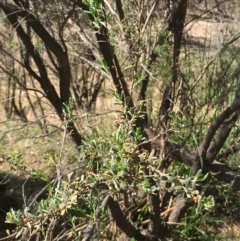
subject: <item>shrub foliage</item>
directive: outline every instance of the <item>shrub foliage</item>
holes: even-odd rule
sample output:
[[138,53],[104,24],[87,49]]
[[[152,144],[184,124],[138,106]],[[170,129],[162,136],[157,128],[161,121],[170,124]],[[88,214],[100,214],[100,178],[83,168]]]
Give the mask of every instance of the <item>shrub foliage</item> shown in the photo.
[[[186,0],[159,1],[91,0],[45,1],[16,0],[0,2],[2,30],[13,29],[1,34],[0,57],[0,68],[7,80],[5,108],[8,119],[18,116],[25,123],[30,121],[26,106],[34,112],[34,118],[44,134],[49,135],[49,127],[45,117],[47,108],[42,99],[46,100],[62,122],[62,139],[59,151],[45,153],[44,157],[53,163],[56,169],[55,179],[48,177],[44,171],[34,170],[28,174],[42,178],[46,184],[45,188],[28,200],[20,210],[11,209],[7,216],[7,221],[16,225],[15,233],[10,235],[23,240],[106,240],[187,240],[193,238],[200,240],[215,240],[217,235],[211,230],[212,224],[219,224],[223,221],[218,212],[218,206],[223,195],[219,192],[220,187],[229,194],[233,189],[240,189],[240,185],[237,160],[232,166],[230,161],[238,152],[239,135],[238,120],[240,105],[239,68],[239,51],[237,44],[240,35],[228,29],[219,30],[219,41],[216,49],[201,48],[193,43],[188,43],[187,27],[194,19],[190,13],[196,11],[198,16],[202,16],[200,9],[208,16],[227,6],[219,1],[216,6],[212,6],[212,0],[208,3],[191,3]],[[84,134],[84,124],[78,117],[83,112],[94,113],[98,104],[107,99],[114,100],[118,115],[113,133],[110,121],[101,127],[104,131]],[[66,141],[70,137],[79,152],[70,167],[63,164],[66,159]],[[22,168],[22,163],[10,162],[18,169]],[[225,15],[218,18],[229,18],[234,21],[234,17]],[[8,160],[13,161],[19,158],[12,155]],[[46,198],[39,198],[43,192]],[[230,199],[236,201],[234,194]]]

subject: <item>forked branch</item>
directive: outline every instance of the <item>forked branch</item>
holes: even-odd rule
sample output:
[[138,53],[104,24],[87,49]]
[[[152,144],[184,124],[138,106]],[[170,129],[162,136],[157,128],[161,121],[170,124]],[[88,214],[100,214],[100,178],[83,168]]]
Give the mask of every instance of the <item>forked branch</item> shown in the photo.
[[[209,127],[207,132],[198,148],[198,155],[203,162],[205,161],[207,154],[207,150],[211,151],[212,154],[214,147],[215,149],[214,155],[210,154],[210,159],[211,159],[219,153],[215,150],[221,151],[220,150],[223,144],[221,139],[226,140],[231,130],[232,126],[235,122],[237,117],[237,113],[234,113],[239,110],[240,106],[240,86],[236,92],[235,98],[232,104],[226,109],[217,117],[214,120]],[[213,143],[210,147],[210,145],[213,140],[214,136],[221,125],[223,125],[218,134],[215,144]]]

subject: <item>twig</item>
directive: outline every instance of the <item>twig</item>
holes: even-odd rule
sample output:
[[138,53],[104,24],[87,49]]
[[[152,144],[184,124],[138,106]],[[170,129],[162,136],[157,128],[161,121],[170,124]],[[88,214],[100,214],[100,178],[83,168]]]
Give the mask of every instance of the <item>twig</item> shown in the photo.
[[[96,223],[94,223],[90,222],[84,232],[84,236],[82,240],[83,241],[90,241],[94,233],[95,227],[96,227]],[[108,203],[109,199],[110,199],[110,195],[106,195],[101,204],[97,209],[96,212],[96,217],[98,218],[103,208],[104,209]]]
[[158,0],[155,0],[155,1],[148,15],[143,27],[141,31],[141,35],[142,34],[145,32],[146,28],[147,25],[153,12],[154,11],[156,6],[158,2]]
[[12,234],[7,236],[8,237],[1,238],[0,241],[4,241],[8,240],[13,237],[18,233],[16,232]]
[[181,225],[185,226],[186,224],[186,223],[172,222],[166,222],[166,224],[171,225]]
[[[77,227],[76,228],[74,231],[75,232],[79,232],[85,229],[85,227],[86,229],[88,225],[86,224],[82,225],[81,223],[81,226]],[[63,238],[65,235],[66,237],[67,235],[66,240],[68,240],[73,237],[74,233],[73,235],[73,231],[69,231],[66,235],[64,234]]]

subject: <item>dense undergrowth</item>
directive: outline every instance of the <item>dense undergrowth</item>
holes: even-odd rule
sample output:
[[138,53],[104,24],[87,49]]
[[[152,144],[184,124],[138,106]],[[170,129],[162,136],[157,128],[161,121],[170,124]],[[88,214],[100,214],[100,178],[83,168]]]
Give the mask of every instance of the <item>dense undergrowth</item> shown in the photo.
[[[139,241],[176,240],[237,240],[239,223],[239,130],[240,89],[239,84],[239,49],[238,18],[219,11],[220,7],[227,11],[226,2],[199,3],[200,9],[184,0],[162,3],[155,1],[115,1],[92,1],[88,0],[63,2],[17,1],[0,3],[2,28],[13,30],[2,34],[0,64],[4,82],[0,89],[5,98],[1,100],[6,118],[1,124],[0,154],[2,167],[9,171],[1,176],[0,219],[2,224],[1,235],[10,240],[43,240],[47,241],[74,240],[134,240]],[[187,25],[196,18],[195,11],[199,17],[217,16],[221,19],[235,21],[231,28],[220,29],[213,49],[203,44],[188,43]],[[53,112],[57,119],[51,122],[48,117]],[[96,110],[100,105],[100,115]]]
[[[66,132],[62,133],[62,141],[59,150],[43,152],[43,157],[54,165],[52,176],[46,175],[45,170],[35,169],[26,171],[21,162],[21,155],[12,155],[7,158],[13,168],[21,172],[21,170],[33,180],[35,180],[35,184],[27,184],[22,181],[22,188],[19,192],[20,186],[13,188],[13,194],[7,194],[15,203],[15,207],[8,212],[6,218],[7,222],[16,225],[11,227],[15,237],[24,240],[35,240],[39,238],[43,240],[116,240],[114,239],[125,240],[126,237],[121,230],[116,227],[116,223],[111,221],[115,215],[119,215],[120,222],[124,221],[126,215],[128,222],[134,222],[137,227],[144,231],[149,219],[149,205],[146,199],[148,194],[155,195],[157,189],[162,196],[168,194],[167,206],[161,206],[160,221],[163,226],[160,238],[168,237],[168,240],[221,240],[226,234],[222,233],[221,229],[238,223],[239,200],[238,193],[229,185],[223,184],[207,174],[203,175],[200,170],[195,176],[190,176],[190,169],[178,162],[172,162],[167,173],[159,170],[162,160],[146,150],[139,148],[141,142],[147,142],[139,129],[134,130],[132,125],[136,116],[129,120],[124,119],[127,113],[122,112],[116,131],[110,133],[106,131],[103,135],[93,133],[87,136],[80,148],[76,160],[67,164],[66,158],[68,158],[66,141],[69,137]],[[183,197],[189,204],[189,208],[182,219],[175,223],[168,223],[167,218],[176,204],[176,197]],[[23,193],[24,203],[21,198],[15,199],[14,195],[21,195],[22,189],[26,191]],[[116,202],[120,206],[111,206],[110,202]],[[68,112],[71,116],[73,122],[75,118],[72,113]],[[14,180],[10,181],[12,185],[19,181]],[[72,111],[70,102],[68,111]],[[193,189],[197,184],[198,190]],[[118,209],[122,210],[122,215]],[[165,221],[168,227],[164,225]]]

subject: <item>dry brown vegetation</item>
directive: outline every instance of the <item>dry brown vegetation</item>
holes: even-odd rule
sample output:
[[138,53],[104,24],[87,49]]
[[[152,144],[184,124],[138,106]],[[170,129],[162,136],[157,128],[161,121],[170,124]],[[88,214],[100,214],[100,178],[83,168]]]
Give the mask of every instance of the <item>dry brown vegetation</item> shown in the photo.
[[[16,210],[25,206],[39,218],[37,207],[28,203],[37,203],[41,198],[32,197],[32,193],[41,189],[47,183],[40,181],[41,174],[32,172],[39,169],[55,182],[41,200],[60,200],[56,193],[69,191],[69,199],[56,219],[52,203],[46,205],[49,217],[46,222],[49,227],[55,227],[57,231],[51,231],[43,225],[41,231],[35,232],[38,222],[21,213],[19,219],[30,218],[21,226],[17,225],[21,240],[33,240],[40,237],[46,240],[174,240],[185,240],[192,237],[198,240],[219,240],[223,238],[231,240],[238,236],[239,218],[235,216],[238,211],[240,180],[238,156],[239,147],[239,110],[240,106],[239,67],[239,10],[237,1],[193,1],[179,0],[162,2],[156,1],[99,1],[95,2],[76,0],[50,2],[46,1],[15,0],[0,3],[0,146],[2,181],[0,223],[4,218],[10,206]],[[209,200],[209,196],[214,197],[215,206],[195,214],[202,197],[202,208]],[[108,173],[109,169],[123,168],[126,159],[128,164],[124,174]],[[207,172],[208,176],[199,189],[194,183],[194,177],[201,179]],[[68,183],[62,181],[70,171],[74,170],[74,178]],[[67,210],[78,218],[73,222],[76,227],[71,226]],[[90,211],[83,218],[73,212],[83,209]],[[6,236],[5,230],[17,228],[4,224],[1,236]],[[92,194],[95,206],[90,202],[85,190]],[[86,183],[78,183],[80,174],[84,176]],[[140,129],[145,139],[139,139],[136,134]],[[72,97],[75,101],[71,109],[69,101]],[[176,195],[176,189],[180,189],[184,195]],[[58,225],[63,225],[64,232],[60,233]],[[92,212],[97,222],[92,223]],[[77,197],[71,191],[77,189]],[[215,223],[207,222],[215,217]],[[208,230],[215,236],[210,238]],[[159,189],[150,189],[158,185]],[[168,181],[161,179],[166,176]]]

